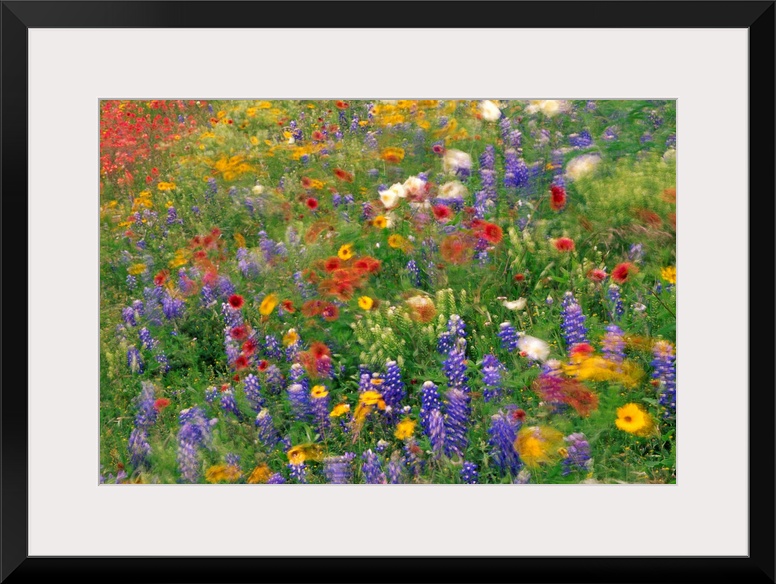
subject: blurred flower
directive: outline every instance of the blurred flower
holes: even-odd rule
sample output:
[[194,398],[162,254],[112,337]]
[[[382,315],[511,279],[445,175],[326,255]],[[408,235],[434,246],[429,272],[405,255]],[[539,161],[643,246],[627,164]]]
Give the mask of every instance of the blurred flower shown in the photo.
[[469,194],[467,189],[460,181],[454,180],[456,181],[450,181],[444,184],[439,188],[438,199],[449,200],[462,200]]
[[638,268],[633,264],[629,262],[624,262],[617,265],[612,271],[611,279],[618,284],[623,284],[628,281],[631,275],[638,272]]
[[557,114],[568,110],[569,104],[564,100],[532,100],[525,110],[528,113],[542,112],[546,117],[552,117]]
[[562,186],[558,185],[552,185],[551,189],[550,200],[550,206],[552,210],[556,211],[560,211],[565,207],[566,203],[566,191]]
[[422,295],[416,295],[407,299],[405,302],[410,309],[410,316],[412,320],[416,322],[427,323],[431,321],[436,314],[436,309],[432,300],[426,296]]
[[262,316],[267,316],[272,313],[272,312],[278,304],[279,302],[278,296],[273,293],[266,296],[262,301],[259,308],[259,311]]
[[470,172],[472,164],[472,158],[468,153],[454,149],[447,149],[444,154],[443,159],[443,171],[450,174],[458,174],[462,176],[467,176]]
[[671,284],[676,284],[676,266],[669,266],[661,269],[661,278],[665,281]]
[[480,102],[480,106],[479,111],[482,118],[487,121],[497,121],[501,116],[501,111],[498,107],[493,101],[489,100],[484,100]]
[[549,356],[550,351],[549,344],[542,340],[532,336],[522,334],[518,336],[517,343],[517,347],[521,352],[523,354],[530,359],[544,362]]
[[510,310],[521,310],[525,308],[527,302],[526,298],[521,297],[516,300],[512,301],[508,301],[506,300],[502,302],[503,306]]
[[405,198],[407,193],[404,186],[400,183],[396,183],[386,190],[379,191],[380,199],[386,210],[394,209],[398,204],[400,199]]
[[396,438],[400,440],[404,440],[413,436],[416,425],[416,422],[408,418],[406,418],[398,423],[394,434]]
[[518,433],[514,446],[524,464],[530,468],[535,468],[541,465],[550,463],[560,457],[559,449],[564,445],[564,437],[562,433],[552,428],[545,426],[523,427]]
[[601,161],[600,155],[596,154],[584,154],[569,161],[566,167],[565,175],[567,179],[573,180],[577,180],[593,172],[597,166]]
[[617,418],[615,423],[618,428],[626,432],[639,436],[649,436],[654,434],[656,430],[656,426],[652,417],[641,405],[633,403],[629,403],[617,409]]
[[398,163],[402,161],[404,157],[405,153],[403,149],[394,147],[390,147],[383,150],[380,155],[381,159],[386,162],[393,163]]
[[372,306],[373,306],[374,302],[372,298],[368,296],[363,296],[358,299],[358,304],[361,309],[366,310],[371,310]]
[[554,240],[554,246],[558,251],[563,252],[569,252],[575,250],[575,244],[573,239],[566,237],[561,237]]

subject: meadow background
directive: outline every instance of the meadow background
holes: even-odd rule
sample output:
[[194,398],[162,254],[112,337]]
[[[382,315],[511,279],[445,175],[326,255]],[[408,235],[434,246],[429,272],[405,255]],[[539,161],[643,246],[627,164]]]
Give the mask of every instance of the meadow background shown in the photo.
[[224,483],[482,483],[675,482],[675,103],[671,101],[463,101],[459,100],[205,101],[101,101],[101,446],[101,481],[125,483],[219,482]]

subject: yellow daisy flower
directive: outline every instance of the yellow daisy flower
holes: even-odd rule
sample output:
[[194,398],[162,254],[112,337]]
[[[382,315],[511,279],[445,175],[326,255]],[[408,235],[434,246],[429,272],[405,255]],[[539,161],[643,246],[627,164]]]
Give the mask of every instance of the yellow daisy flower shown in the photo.
[[640,436],[648,436],[654,434],[656,427],[653,417],[639,404],[629,403],[617,409],[617,418],[615,421],[616,426],[623,431]]
[[353,256],[353,244],[345,244],[340,247],[338,251],[338,256],[341,260],[345,261],[351,259]]
[[368,311],[373,307],[374,303],[373,299],[368,296],[363,296],[358,298],[358,304],[361,309]]
[[279,302],[278,296],[273,293],[268,295],[263,299],[259,309],[259,311],[262,316],[266,316],[272,313],[272,312],[278,304]]

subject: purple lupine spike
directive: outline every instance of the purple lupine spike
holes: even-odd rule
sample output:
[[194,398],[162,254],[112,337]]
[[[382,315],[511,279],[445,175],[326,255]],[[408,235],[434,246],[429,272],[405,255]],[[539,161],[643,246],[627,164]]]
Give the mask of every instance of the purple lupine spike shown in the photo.
[[352,463],[355,458],[355,453],[348,452],[343,455],[330,457],[325,458],[323,462],[323,472],[327,483],[334,484],[351,484],[353,481],[353,470]]
[[479,475],[476,463],[465,461],[462,466],[460,473],[461,480],[466,484],[479,484]]
[[246,398],[254,411],[259,412],[264,406],[264,400],[261,394],[261,387],[260,382],[257,376],[253,374],[248,374],[244,380],[244,391]]
[[483,357],[482,366],[483,383],[485,387],[483,394],[484,400],[487,402],[497,399],[500,395],[502,388],[502,373],[506,371],[506,367],[492,354],[487,354]]
[[281,371],[276,365],[272,364],[266,369],[265,385],[268,392],[273,395],[277,395],[281,393],[283,385],[283,377]]
[[491,417],[491,425],[488,431],[489,437],[489,444],[491,447],[491,456],[495,463],[501,470],[509,473],[513,476],[517,474],[522,467],[522,463],[514,447],[514,444],[520,424],[519,422],[510,418],[510,416],[502,411],[499,412]]
[[386,373],[384,381],[382,385],[382,392],[385,403],[394,410],[398,408],[401,402],[405,397],[406,393],[404,388],[404,384],[401,378],[401,371],[396,361],[388,361],[386,365]]
[[567,349],[571,349],[574,345],[582,343],[588,343],[587,334],[587,329],[585,325],[586,318],[582,311],[581,307],[576,300],[573,293],[569,291],[565,293],[562,303],[561,315],[562,321],[561,327],[563,331]]
[[387,479],[389,484],[401,484],[405,482],[404,479],[405,471],[403,463],[400,459],[391,459],[387,465]]
[[500,323],[499,331],[497,334],[501,342],[501,348],[512,352],[517,348],[519,336],[513,325],[509,322]]
[[456,454],[463,456],[468,444],[467,434],[470,411],[470,399],[467,393],[456,387],[449,389],[446,395],[445,414],[445,453],[449,456]]
[[288,464],[291,479],[300,484],[304,484],[308,483],[308,470],[304,461],[296,464],[292,463]]
[[280,437],[275,427],[270,413],[268,409],[264,408],[257,415],[255,422],[257,428],[259,441],[267,448],[271,450],[279,443]]
[[656,341],[653,346],[653,354],[654,358],[651,364],[654,368],[652,377],[658,381],[660,389],[659,403],[664,410],[664,418],[674,418],[676,414],[676,371],[675,362],[676,358],[674,346],[669,341]]
[[385,474],[382,470],[381,464],[379,458],[370,449],[363,453],[362,457],[364,461],[361,469],[364,476],[365,483],[370,484],[386,484],[387,480]]
[[179,417],[180,428],[178,434],[178,466],[183,482],[195,483],[199,478],[201,462],[200,464],[198,448],[208,444],[210,439],[210,423],[206,418],[203,410],[197,407],[193,407],[180,412]]
[[226,386],[228,387],[220,389],[220,407],[227,413],[231,413],[240,419],[242,416],[235,399],[233,388]]
[[562,461],[563,469],[562,474],[565,476],[576,470],[586,471],[590,470],[592,462],[589,442],[583,433],[575,433],[563,438],[568,445],[566,449],[567,455]]
[[421,388],[421,397],[420,420],[421,427],[425,435],[430,436],[430,420],[431,412],[435,410],[441,410],[442,404],[439,394],[438,388],[432,381],[425,381]]
[[615,324],[611,324],[606,327],[606,332],[604,335],[602,344],[604,358],[613,363],[621,364],[625,357],[624,349],[625,343],[622,329]]
[[624,313],[624,307],[620,292],[620,287],[615,284],[609,286],[607,294],[611,302],[612,306],[610,310],[612,320],[620,320],[620,319]]
[[127,364],[130,371],[134,374],[142,374],[144,371],[144,362],[142,357],[138,349],[134,346],[130,346],[127,351]]
[[440,458],[444,452],[446,440],[446,433],[444,419],[439,409],[433,409],[429,415],[429,437],[433,453],[436,458]]
[[309,401],[308,390],[300,383],[292,383],[287,389],[287,397],[291,407],[292,413],[295,419],[301,421],[306,421],[309,416],[310,406]]

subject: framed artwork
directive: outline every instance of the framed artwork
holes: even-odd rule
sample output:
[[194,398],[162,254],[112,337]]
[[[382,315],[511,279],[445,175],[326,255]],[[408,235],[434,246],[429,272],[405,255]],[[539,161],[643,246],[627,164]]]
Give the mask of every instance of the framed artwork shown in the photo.
[[[2,581],[27,582],[68,574],[83,581],[240,581],[245,579],[311,581],[646,581],[773,582],[773,392],[751,381],[773,353],[756,323],[773,315],[761,296],[772,293],[772,247],[759,242],[773,231],[773,2],[526,2],[429,4],[434,23],[410,15],[408,4],[239,2],[30,2],[3,2],[2,158],[8,296],[24,302],[27,326],[6,321],[7,379],[2,395]],[[12,376],[14,361],[25,359],[26,392]],[[359,27],[346,27],[344,15],[357,12]]]

